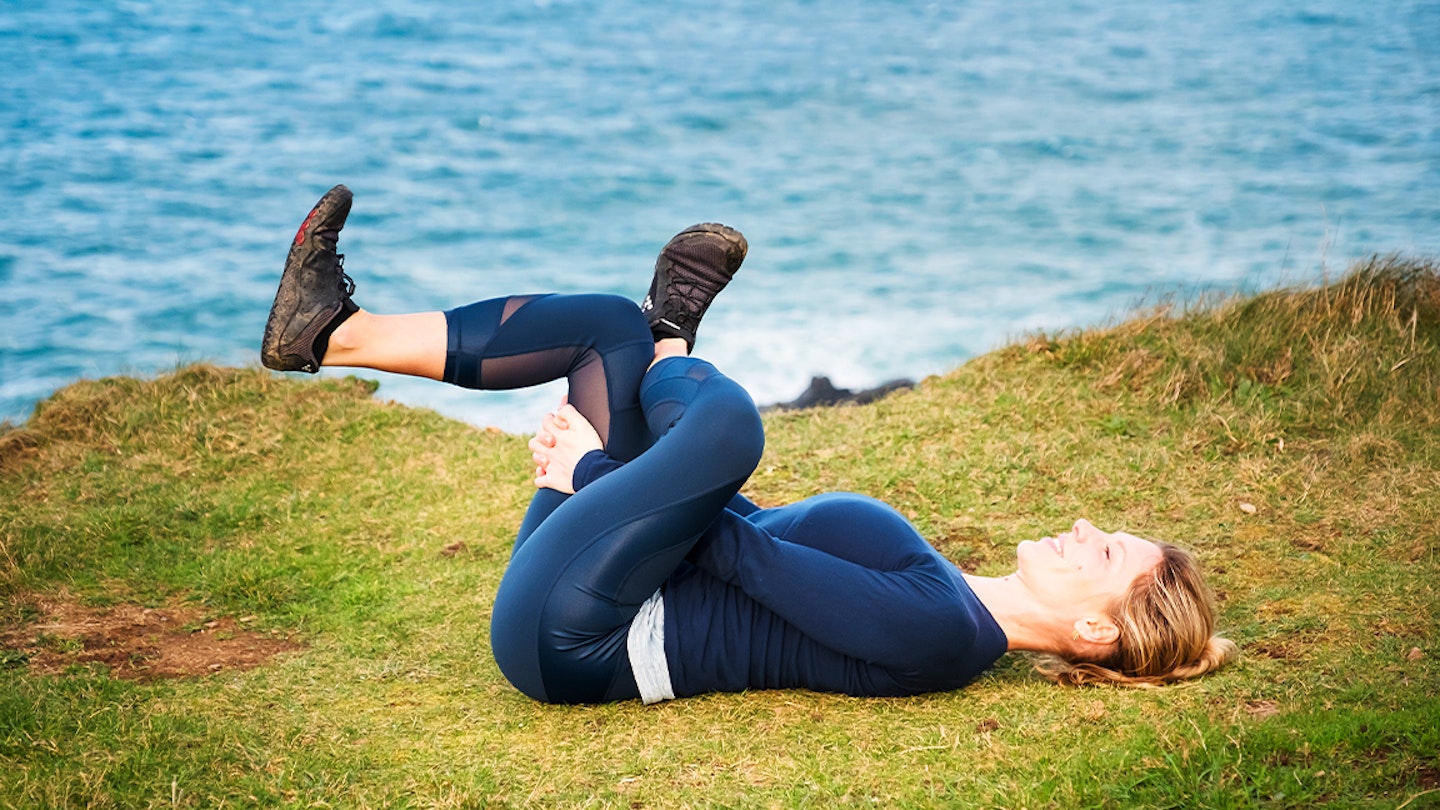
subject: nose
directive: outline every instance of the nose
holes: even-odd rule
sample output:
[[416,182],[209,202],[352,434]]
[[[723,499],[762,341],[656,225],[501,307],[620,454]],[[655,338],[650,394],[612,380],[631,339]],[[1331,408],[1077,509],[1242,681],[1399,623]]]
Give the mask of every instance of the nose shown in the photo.
[[1096,530],[1094,526],[1087,520],[1082,518],[1075,521],[1072,527],[1072,532],[1074,537],[1077,542],[1085,542],[1092,538]]

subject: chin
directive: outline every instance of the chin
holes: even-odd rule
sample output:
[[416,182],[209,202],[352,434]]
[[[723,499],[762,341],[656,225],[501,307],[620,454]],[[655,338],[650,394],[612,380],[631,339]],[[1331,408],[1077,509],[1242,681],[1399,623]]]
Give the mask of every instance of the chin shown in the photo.
[[1017,545],[1016,552],[1016,558],[1017,568],[1025,567],[1025,564],[1041,544],[1037,541],[1029,540],[1031,541],[1023,541]]

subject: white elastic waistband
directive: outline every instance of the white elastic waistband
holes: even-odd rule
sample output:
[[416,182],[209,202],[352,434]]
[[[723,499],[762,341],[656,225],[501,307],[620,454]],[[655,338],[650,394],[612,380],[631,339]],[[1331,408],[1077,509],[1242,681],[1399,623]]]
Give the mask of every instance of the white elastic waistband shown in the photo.
[[658,589],[642,606],[630,626],[627,638],[627,649],[632,669],[642,700],[646,705],[675,698],[664,646],[664,601],[661,593]]

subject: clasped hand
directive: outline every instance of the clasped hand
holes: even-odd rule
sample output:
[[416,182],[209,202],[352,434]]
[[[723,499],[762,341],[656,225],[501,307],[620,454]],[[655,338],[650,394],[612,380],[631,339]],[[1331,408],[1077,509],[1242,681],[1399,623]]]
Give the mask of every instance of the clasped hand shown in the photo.
[[562,398],[560,407],[544,416],[539,431],[528,443],[535,466],[535,485],[540,488],[550,488],[568,494],[574,494],[574,470],[580,459],[592,450],[604,448],[597,431],[579,411]]

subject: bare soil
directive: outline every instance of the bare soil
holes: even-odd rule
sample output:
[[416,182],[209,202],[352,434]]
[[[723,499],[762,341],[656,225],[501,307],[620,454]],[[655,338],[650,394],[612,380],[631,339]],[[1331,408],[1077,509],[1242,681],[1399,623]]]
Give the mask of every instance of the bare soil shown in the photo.
[[275,631],[261,632],[245,628],[254,617],[213,616],[194,606],[179,604],[162,608],[148,608],[129,603],[95,608],[60,596],[16,600],[29,608],[22,612],[32,618],[0,628],[0,659],[10,665],[22,664],[35,673],[59,674],[76,665],[103,664],[113,677],[140,680],[201,676],[227,671],[245,670],[260,666],[278,654],[299,649],[301,645]]

